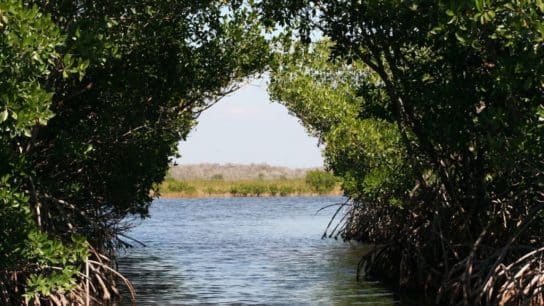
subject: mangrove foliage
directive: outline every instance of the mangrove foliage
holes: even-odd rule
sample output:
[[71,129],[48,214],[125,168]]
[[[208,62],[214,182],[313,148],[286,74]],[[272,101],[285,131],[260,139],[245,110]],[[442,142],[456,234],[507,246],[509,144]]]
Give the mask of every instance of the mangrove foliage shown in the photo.
[[420,290],[437,304],[468,305],[539,305],[543,304],[544,276],[544,163],[544,4],[540,1],[491,1],[481,0],[459,1],[337,1],[301,0],[297,1],[263,1],[260,5],[269,26],[280,25],[286,32],[284,43],[276,47],[277,55],[270,88],[273,97],[288,107],[311,132],[319,136],[326,145],[325,153],[330,169],[343,178],[344,189],[351,200],[349,213],[343,217],[343,226],[336,235],[376,245],[376,250],[361,261],[361,273],[386,280],[402,289]]
[[226,94],[231,92],[246,78],[262,71],[268,60],[268,47],[261,35],[256,16],[235,2],[223,1],[35,1],[1,0],[0,9],[0,305],[57,305],[106,303],[119,292],[117,283],[126,281],[113,267],[114,248],[128,244],[122,233],[126,227],[123,221],[127,216],[147,217],[154,190],[164,177],[179,140],[184,138],[195,123],[198,114]]

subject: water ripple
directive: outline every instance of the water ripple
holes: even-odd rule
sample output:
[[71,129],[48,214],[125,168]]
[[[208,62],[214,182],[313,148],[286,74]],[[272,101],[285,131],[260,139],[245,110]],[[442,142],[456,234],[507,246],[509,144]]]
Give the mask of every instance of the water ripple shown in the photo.
[[147,247],[136,246],[122,254],[119,261],[119,269],[135,283],[139,305],[200,305],[204,304],[283,305],[394,305],[397,299],[391,292],[374,283],[355,281],[355,268],[363,251],[338,241],[320,238],[334,208],[316,215],[318,208],[344,200],[340,197],[301,198],[249,198],[181,200],[159,200],[153,203],[150,211],[152,217],[133,229],[129,235],[143,242]]

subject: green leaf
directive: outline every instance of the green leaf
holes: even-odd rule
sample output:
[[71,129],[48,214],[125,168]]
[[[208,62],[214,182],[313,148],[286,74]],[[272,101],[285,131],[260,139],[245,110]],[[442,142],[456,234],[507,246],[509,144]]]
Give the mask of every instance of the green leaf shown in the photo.
[[462,45],[466,45],[466,42],[465,38],[464,38],[457,32],[456,31],[455,36],[457,39]]
[[543,14],[544,12],[544,1],[540,0],[536,0],[536,3],[539,9]]
[[478,11],[482,11],[483,9],[484,4],[484,0],[474,0],[475,2],[476,8]]
[[437,26],[433,28],[433,30],[432,28],[430,32],[433,34],[437,34],[442,31],[443,31],[443,28],[441,26]]
[[540,122],[544,122],[544,106],[540,105],[537,110],[538,120]]
[[3,110],[5,111],[0,112],[0,123],[1,123],[7,120],[7,119],[9,115],[9,113],[7,109]]

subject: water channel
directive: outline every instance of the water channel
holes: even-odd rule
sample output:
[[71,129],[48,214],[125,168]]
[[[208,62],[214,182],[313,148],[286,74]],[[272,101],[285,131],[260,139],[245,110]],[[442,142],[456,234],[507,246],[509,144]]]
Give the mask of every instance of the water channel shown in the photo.
[[328,205],[345,201],[340,197],[273,197],[269,198],[160,199],[153,202],[150,211],[151,217],[139,223],[128,235],[144,243],[145,247],[137,244],[120,254],[119,270],[132,280],[137,291],[138,305],[256,304],[277,305],[399,305],[398,298],[390,291],[373,282],[356,282],[356,266],[365,249],[332,239],[320,239],[335,207],[316,213],[319,209]]

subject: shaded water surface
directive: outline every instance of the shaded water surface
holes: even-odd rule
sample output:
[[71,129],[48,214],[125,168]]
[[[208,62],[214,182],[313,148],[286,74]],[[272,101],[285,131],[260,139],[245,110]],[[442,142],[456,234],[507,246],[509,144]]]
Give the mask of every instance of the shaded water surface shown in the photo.
[[140,224],[131,231],[130,235],[146,244],[146,248],[138,245],[122,253],[119,264],[120,271],[132,280],[137,291],[139,305],[235,304],[270,304],[291,305],[295,304],[326,305],[395,305],[396,298],[391,292],[374,283],[355,281],[356,267],[363,250],[333,239],[320,238],[335,209],[331,208],[316,214],[318,208],[345,200],[340,197],[298,197],[294,198],[240,198],[156,200],[150,208],[151,217]]

